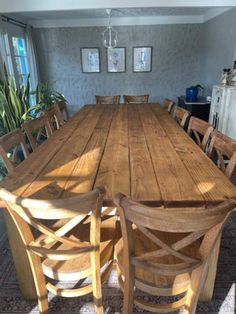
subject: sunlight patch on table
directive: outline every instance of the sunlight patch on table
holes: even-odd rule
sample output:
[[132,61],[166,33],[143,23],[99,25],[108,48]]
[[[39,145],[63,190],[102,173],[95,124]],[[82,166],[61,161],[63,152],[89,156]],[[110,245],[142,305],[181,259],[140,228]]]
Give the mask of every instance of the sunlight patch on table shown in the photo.
[[206,181],[202,181],[198,183],[197,182],[197,187],[200,191],[203,195],[204,194],[214,189],[216,184],[212,182]]

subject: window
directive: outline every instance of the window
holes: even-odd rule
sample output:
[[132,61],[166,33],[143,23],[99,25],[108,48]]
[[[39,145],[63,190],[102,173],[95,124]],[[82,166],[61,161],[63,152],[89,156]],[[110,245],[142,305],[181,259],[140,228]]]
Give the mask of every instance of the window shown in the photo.
[[10,48],[8,39],[8,35],[6,34],[4,34],[4,39],[5,49],[2,50],[5,52],[4,60],[6,60],[6,64],[7,70],[10,75],[14,75],[13,67],[12,62]]
[[[31,27],[25,27],[24,24],[22,28],[11,23],[12,22],[6,23],[3,20],[3,25],[1,29],[0,36],[0,53],[1,61],[1,66],[5,63],[7,71],[10,76],[14,78],[17,88],[21,88],[24,84],[26,87],[28,74],[30,73],[30,90],[35,92],[38,82],[38,75],[32,37],[32,31]],[[34,95],[30,95],[30,104],[34,104],[36,101]]]
[[26,47],[24,38],[16,37],[12,37],[13,51],[14,55],[14,59],[13,63],[15,60],[16,74],[17,78],[16,79],[18,83],[19,86],[24,85],[26,85],[27,77],[28,73],[29,73],[27,60]]
[[27,54],[25,40],[23,37],[18,37],[12,36],[6,33],[4,36],[5,53],[3,57],[4,57],[6,64],[7,70],[9,75],[14,76],[17,86],[19,87],[23,85],[26,85],[27,77],[29,71],[27,58]]

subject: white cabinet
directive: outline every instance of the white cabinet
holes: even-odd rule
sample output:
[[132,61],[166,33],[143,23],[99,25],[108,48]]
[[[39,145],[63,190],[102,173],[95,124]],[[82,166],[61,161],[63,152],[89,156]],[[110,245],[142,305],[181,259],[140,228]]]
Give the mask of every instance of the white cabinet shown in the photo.
[[236,140],[236,86],[222,86],[218,85],[213,87],[212,98],[210,114],[209,118],[209,122],[218,130]]

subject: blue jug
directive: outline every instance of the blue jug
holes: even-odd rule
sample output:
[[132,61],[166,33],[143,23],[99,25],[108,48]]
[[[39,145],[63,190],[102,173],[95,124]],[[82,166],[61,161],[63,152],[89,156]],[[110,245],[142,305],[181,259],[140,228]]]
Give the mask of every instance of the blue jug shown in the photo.
[[186,100],[189,102],[195,102],[197,101],[198,93],[198,86],[192,86],[188,88],[186,88]]

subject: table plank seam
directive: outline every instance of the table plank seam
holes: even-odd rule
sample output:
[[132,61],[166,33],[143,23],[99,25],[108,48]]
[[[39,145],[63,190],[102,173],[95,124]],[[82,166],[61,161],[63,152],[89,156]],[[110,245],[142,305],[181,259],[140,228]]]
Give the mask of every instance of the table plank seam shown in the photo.
[[71,170],[70,174],[67,178],[64,186],[64,190],[61,191],[61,195],[63,195],[67,190],[67,186],[68,188],[70,178],[73,173],[76,169],[81,158],[86,150],[87,146],[93,135],[97,125],[98,124],[100,119],[102,116],[103,112],[105,112],[106,107],[98,107],[96,104],[96,106],[99,110],[99,111],[101,110],[100,116],[99,116],[98,120],[94,126],[93,130],[92,130],[90,135],[80,155],[80,156],[77,157],[77,161],[75,162],[74,166]]
[[111,128],[110,128],[112,124],[115,114],[118,110],[118,108],[113,109],[112,118],[109,124],[109,127],[106,138],[102,152],[101,157],[99,161],[98,166],[96,170],[96,174],[94,178],[94,181],[92,186],[93,186],[94,189],[95,187],[95,185],[97,178],[100,166],[101,163],[103,158],[106,147],[106,146],[110,132],[111,132]]
[[[73,128],[69,134],[66,138],[62,140],[57,150],[55,150],[55,151],[46,163],[42,166],[41,171],[37,173],[34,177],[35,178],[28,183],[27,182],[25,189],[18,195],[23,195],[33,183],[33,182],[37,180],[40,175],[51,161],[53,160],[55,156],[58,152],[68,140],[72,135],[73,133],[78,127],[86,118],[90,111],[85,108],[81,108],[83,109],[79,111],[78,114],[76,114],[70,119],[76,119],[77,116],[82,110],[88,113],[87,114],[87,115],[83,117],[83,119],[76,123],[75,121],[75,124]],[[62,128],[58,130],[58,133],[54,133],[50,139],[48,140],[52,141],[54,139],[52,138],[58,136],[59,132],[62,133],[62,130],[69,127],[68,126],[66,123]],[[47,145],[47,142],[46,142],[40,145],[30,156],[32,156],[38,152],[38,150],[43,148],[43,146],[41,145]],[[27,160],[23,161],[22,166],[23,166],[24,161],[25,163],[29,161],[26,159]],[[17,174],[18,172],[21,169],[16,169]],[[3,181],[3,185],[5,188],[5,181]],[[9,177],[10,178],[6,177],[6,181],[11,178]]]
[[[142,125],[143,131],[144,136],[146,145],[150,158],[153,169],[153,172],[156,179],[156,183],[160,192],[161,199],[156,202],[158,203],[155,203],[155,206],[160,206],[164,205],[164,202],[162,197],[162,193],[160,188],[160,184],[159,184],[156,172],[154,167],[154,163],[150,149],[147,139],[145,130],[142,117],[140,113],[140,108],[138,108],[138,111],[140,119]],[[162,130],[166,133],[164,130],[164,129]],[[155,114],[154,117],[156,117]],[[153,113],[152,110],[151,112]]]

